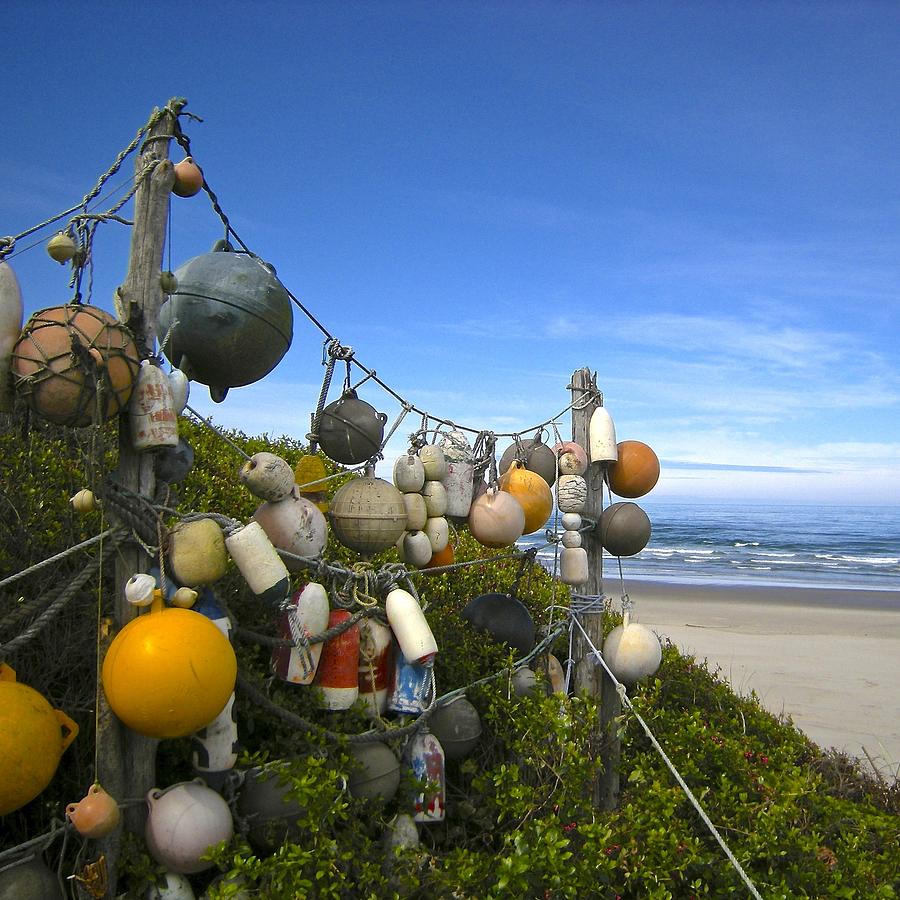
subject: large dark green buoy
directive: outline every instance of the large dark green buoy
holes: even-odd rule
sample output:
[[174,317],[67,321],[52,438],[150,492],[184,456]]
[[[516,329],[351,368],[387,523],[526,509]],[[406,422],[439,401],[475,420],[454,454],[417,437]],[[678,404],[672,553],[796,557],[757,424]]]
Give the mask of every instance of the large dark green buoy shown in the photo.
[[277,365],[291,344],[293,321],[290,296],[269,265],[252,254],[236,252],[224,241],[219,241],[213,251],[191,259],[176,271],[177,288],[162,305],[159,315],[158,334],[166,357],[192,380],[208,385],[213,400],[222,401],[229,388],[250,384],[261,379]]

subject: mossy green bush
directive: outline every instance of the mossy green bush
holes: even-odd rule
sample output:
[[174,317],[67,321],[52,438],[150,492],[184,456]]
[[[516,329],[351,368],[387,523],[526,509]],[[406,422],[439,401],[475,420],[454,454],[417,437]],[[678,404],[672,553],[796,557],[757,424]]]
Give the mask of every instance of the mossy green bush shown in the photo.
[[[490,562],[437,575],[413,575],[440,647],[435,669],[439,695],[500,673],[466,693],[482,716],[483,737],[471,756],[447,763],[447,819],[421,828],[419,847],[389,849],[383,836],[420,786],[408,777],[391,803],[356,800],[345,789],[350,764],[346,737],[372,727],[359,709],[327,714],[318,707],[315,691],[272,680],[269,649],[244,640],[236,644],[241,671],[274,702],[308,724],[300,729],[239,693],[236,708],[243,753],[240,766],[277,765],[303,811],[297,823],[299,838],[266,857],[255,854],[240,829],[233,842],[215,849],[215,869],[191,877],[198,894],[225,898],[245,889],[261,897],[634,898],[746,897],[748,892],[631,712],[622,712],[621,802],[613,813],[599,813],[590,802],[592,783],[600,767],[597,705],[593,697],[550,695],[515,696],[510,679],[511,653],[470,628],[460,615],[468,600],[487,591],[517,589],[542,631],[561,619],[567,596],[542,568],[481,547],[463,530],[455,537],[458,562],[490,556]],[[790,724],[765,712],[754,697],[740,698],[706,666],[666,645],[659,674],[633,692],[631,699],[764,898],[896,897],[900,889],[900,805],[897,788],[868,777],[852,760],[823,753]],[[73,492],[108,474],[116,464],[113,426],[74,432],[7,422],[0,438],[3,507],[0,555],[5,572],[13,572],[98,533],[105,523],[99,516],[77,517],[66,503]],[[46,792],[22,810],[0,819],[0,847],[11,847],[43,832],[87,786],[92,770],[96,615],[111,609],[112,576],[107,570],[44,634],[10,660],[24,680],[79,720],[82,731]],[[168,500],[181,511],[212,511],[246,522],[257,503],[236,478],[243,457],[205,426],[185,419],[180,428],[195,450],[195,468]],[[0,596],[0,641],[7,641],[34,619],[33,598],[78,571],[95,548],[5,588]],[[233,569],[215,588],[239,624],[274,635],[274,610],[253,596]],[[134,839],[118,870],[120,894],[139,898],[157,869]],[[156,778],[160,786],[191,778],[189,740],[161,743]],[[247,454],[267,448],[295,464],[306,448],[296,440],[227,433]],[[360,561],[346,549],[330,543],[326,557],[347,566]],[[375,569],[397,559],[392,549],[368,562]],[[568,651],[565,636],[553,648],[562,660]]]

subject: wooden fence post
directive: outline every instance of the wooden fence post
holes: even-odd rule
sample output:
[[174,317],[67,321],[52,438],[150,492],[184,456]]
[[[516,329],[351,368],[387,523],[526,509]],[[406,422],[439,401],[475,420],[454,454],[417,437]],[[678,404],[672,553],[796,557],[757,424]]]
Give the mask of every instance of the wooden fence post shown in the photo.
[[[620,745],[615,719],[621,714],[621,703],[612,681],[594,658],[587,639],[576,626],[573,643],[573,658],[575,662],[575,690],[600,698],[600,721],[598,738],[602,768],[602,772],[593,786],[592,805],[603,811],[611,811],[618,806]],[[602,546],[600,538],[599,521],[603,506],[603,462],[590,462],[586,477],[588,484],[587,500],[582,515],[598,523],[597,528],[583,533],[581,542],[588,555],[589,580],[582,588],[583,595],[597,599],[591,604],[575,604],[577,617],[593,645],[602,650],[603,634],[603,587]],[[589,423],[594,410],[601,404],[595,376],[585,367],[573,373],[570,388],[573,397],[572,422],[573,440],[590,452]]]
[[[185,100],[173,99],[147,136],[135,162],[135,178],[142,178],[134,198],[134,218],[127,274],[119,293],[120,309],[133,333],[141,356],[155,351],[157,316],[163,297],[160,278],[174,168],[168,157],[168,147],[176,127],[178,113],[185,104]],[[99,724],[97,736],[98,776],[108,791],[119,801],[142,798],[154,784],[157,740],[142,736],[125,727],[113,714],[101,692]],[[131,491],[152,498],[155,488],[152,456],[133,450],[127,411],[120,417],[117,474],[118,482]],[[124,586],[133,574],[146,571],[153,562],[142,548],[130,544],[122,547],[117,557],[115,613],[111,631],[100,650],[105,653],[111,638],[134,617],[135,611],[125,599]],[[121,828],[100,843],[106,857],[109,876],[109,896],[116,896],[116,873],[122,834]],[[147,813],[143,804],[127,806],[124,812],[124,827],[130,831],[141,831]]]

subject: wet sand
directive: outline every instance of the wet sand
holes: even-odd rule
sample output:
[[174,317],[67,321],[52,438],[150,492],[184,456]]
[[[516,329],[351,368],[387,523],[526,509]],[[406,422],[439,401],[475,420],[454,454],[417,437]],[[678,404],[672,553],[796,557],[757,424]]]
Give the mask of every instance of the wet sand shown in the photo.
[[[629,580],[625,586],[634,605],[633,617],[685,651],[705,660],[741,695],[754,691],[769,711],[790,716],[794,724],[822,747],[835,747],[866,761],[864,748],[883,772],[896,776],[900,767],[900,591],[892,591],[664,584]],[[612,583],[606,589],[616,597]]]

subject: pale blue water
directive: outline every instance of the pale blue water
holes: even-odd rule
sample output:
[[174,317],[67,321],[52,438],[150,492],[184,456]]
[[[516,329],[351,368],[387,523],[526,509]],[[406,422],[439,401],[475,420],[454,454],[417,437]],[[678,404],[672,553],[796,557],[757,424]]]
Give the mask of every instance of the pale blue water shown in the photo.
[[[776,585],[892,590],[900,591],[900,507],[864,507],[797,505],[754,505],[683,503],[642,498],[636,501],[649,515],[653,531],[647,547],[638,555],[622,559],[623,573],[628,578],[684,583]],[[517,545],[522,548],[546,543],[542,532],[522,538]],[[553,566],[553,547],[540,549],[538,556],[545,565]],[[612,576],[619,571],[613,557],[604,563],[604,570]]]

